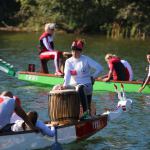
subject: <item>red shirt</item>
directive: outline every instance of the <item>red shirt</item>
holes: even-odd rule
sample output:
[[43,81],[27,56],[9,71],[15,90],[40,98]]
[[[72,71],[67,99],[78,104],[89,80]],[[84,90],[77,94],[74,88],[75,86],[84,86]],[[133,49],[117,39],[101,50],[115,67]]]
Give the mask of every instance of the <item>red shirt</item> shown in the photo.
[[118,80],[122,81],[126,81],[127,79],[126,80],[127,76],[127,73],[125,68],[123,64],[122,64],[120,59],[116,57],[113,58],[108,61],[108,64],[109,68],[112,72],[112,76],[114,81],[118,81]]

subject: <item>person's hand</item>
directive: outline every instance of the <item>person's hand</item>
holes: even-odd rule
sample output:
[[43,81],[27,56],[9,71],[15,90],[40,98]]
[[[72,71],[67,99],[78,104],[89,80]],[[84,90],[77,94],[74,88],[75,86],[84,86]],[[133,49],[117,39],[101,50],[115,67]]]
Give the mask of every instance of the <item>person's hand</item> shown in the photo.
[[93,86],[94,84],[95,80],[91,75],[91,82]]
[[63,90],[67,88],[63,85],[62,84],[54,86],[52,90]]
[[63,90],[67,88],[63,85],[60,85],[58,88],[58,90]]
[[109,79],[108,78],[104,78],[103,80],[102,78],[102,81],[107,82],[109,82]]

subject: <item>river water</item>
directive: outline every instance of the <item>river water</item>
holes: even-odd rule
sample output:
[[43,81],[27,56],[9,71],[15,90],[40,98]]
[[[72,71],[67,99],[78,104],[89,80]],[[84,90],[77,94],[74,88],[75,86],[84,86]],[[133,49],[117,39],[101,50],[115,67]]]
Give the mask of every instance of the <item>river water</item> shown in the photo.
[[[125,113],[119,118],[109,123],[107,127],[102,130],[88,139],[78,142],[70,143],[72,144],[63,145],[64,150],[131,150],[146,150],[150,149],[150,94],[131,93],[127,93],[127,97],[131,98],[133,101],[133,107],[132,111]],[[106,53],[113,53],[124,59],[128,60],[131,64],[133,68],[134,72],[134,79],[143,79],[145,75],[145,68],[147,64],[145,56],[150,48],[150,38],[144,41],[123,39],[116,40],[108,39],[104,37],[97,35],[87,35],[61,34],[55,34],[55,45],[56,49],[64,51],[69,51],[72,40],[78,37],[84,38],[86,42],[84,53],[85,54],[93,58],[100,63],[104,68],[104,75],[108,70],[107,65],[104,59]],[[38,38],[40,35],[40,33],[24,33],[0,32],[0,58],[1,58],[15,66],[16,70],[27,70],[29,62],[36,64],[36,70],[39,70],[40,65],[39,64],[37,45],[38,45]],[[23,108],[27,111],[32,110],[36,110],[39,114],[40,120],[48,120],[47,105],[48,98],[47,93],[51,90],[47,87],[38,87],[26,82],[20,81],[14,78],[8,76],[4,73],[0,72],[0,91],[7,90],[11,91],[21,99]],[[97,113],[101,113],[107,108],[111,109],[116,107],[117,101],[117,95],[113,92],[101,92],[93,95],[93,101],[96,103]],[[51,61],[49,65],[50,72],[54,72],[53,62]],[[44,148],[46,150],[49,148]]]

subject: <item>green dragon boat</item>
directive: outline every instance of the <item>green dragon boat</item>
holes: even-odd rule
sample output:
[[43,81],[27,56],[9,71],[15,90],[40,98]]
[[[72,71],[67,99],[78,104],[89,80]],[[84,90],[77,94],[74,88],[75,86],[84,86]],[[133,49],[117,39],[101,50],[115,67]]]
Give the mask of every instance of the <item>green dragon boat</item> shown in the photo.
[[[52,75],[54,74],[46,74],[34,72],[18,72],[18,79],[34,83],[42,84],[47,85],[51,87],[55,86],[53,85],[62,84],[63,82],[63,77]],[[109,91],[114,92],[114,83],[120,88],[121,83],[123,84],[126,91],[127,92],[138,92],[138,90],[141,86],[142,84],[142,80],[141,82],[135,81],[130,82],[128,81],[115,81],[105,82],[97,79],[94,84],[93,89],[94,87],[94,92],[105,91]],[[145,88],[143,91],[143,93],[150,93],[150,82]]]
[[[8,74],[8,75],[17,77],[20,80],[26,81],[40,85],[48,86],[51,88],[55,85],[64,83],[63,82],[63,77],[54,75],[55,74],[45,74],[37,72],[33,72],[23,71],[16,72],[12,65],[2,60],[0,60],[0,70]],[[97,79],[94,84],[93,89],[94,87],[94,93],[102,91],[109,91],[114,92],[114,83],[119,87],[117,88],[121,88],[120,85],[120,83],[123,83],[124,87],[127,93],[128,92],[138,92],[138,90],[142,85],[143,82],[141,81],[115,81],[105,82]],[[142,92],[142,93],[146,93],[149,94],[150,92],[150,81],[146,86]]]

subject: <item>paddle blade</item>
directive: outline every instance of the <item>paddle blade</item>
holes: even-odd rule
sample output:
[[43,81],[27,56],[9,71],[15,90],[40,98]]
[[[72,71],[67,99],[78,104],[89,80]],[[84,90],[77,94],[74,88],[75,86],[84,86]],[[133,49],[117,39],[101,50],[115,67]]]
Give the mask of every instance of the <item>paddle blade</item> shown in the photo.
[[117,86],[118,85],[114,84],[114,87],[117,92]]
[[53,150],[63,150],[63,149],[60,143],[56,142],[55,143],[51,145],[50,149]]
[[121,88],[124,89],[124,86],[121,82]]

